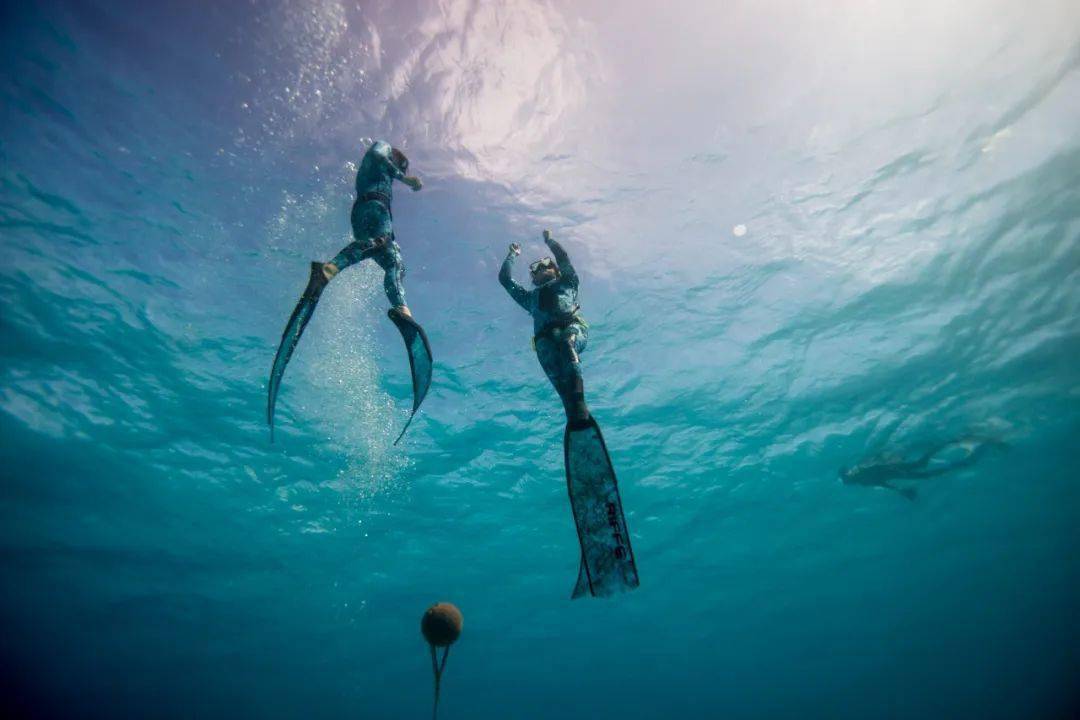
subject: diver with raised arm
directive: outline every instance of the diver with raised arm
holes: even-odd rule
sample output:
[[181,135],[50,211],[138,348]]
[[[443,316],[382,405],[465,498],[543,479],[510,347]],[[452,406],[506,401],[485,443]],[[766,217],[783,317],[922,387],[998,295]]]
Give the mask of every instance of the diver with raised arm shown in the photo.
[[516,303],[533,317],[533,343],[538,360],[562,401],[567,419],[564,435],[564,461],[569,496],[581,547],[579,574],[571,597],[576,598],[586,595],[608,595],[638,587],[639,580],[613,468],[600,428],[585,403],[580,353],[584,351],[588,336],[588,325],[581,315],[578,302],[579,278],[564,248],[545,230],[542,237],[555,258],[547,257],[530,264],[531,290],[512,280],[513,263],[522,250],[513,242],[499,272],[499,281]]
[[273,417],[277,394],[285,368],[327,284],[341,271],[366,259],[373,259],[384,271],[384,289],[391,306],[388,314],[405,339],[413,375],[414,395],[414,415],[430,383],[431,358],[426,336],[414,320],[406,302],[403,280],[405,269],[393,229],[392,198],[393,181],[398,180],[417,192],[423,187],[419,177],[408,175],[409,161],[403,152],[383,141],[375,141],[363,156],[355,180],[356,198],[351,209],[351,224],[354,240],[327,263],[312,261],[308,283],[285,328],[273,365],[270,377],[267,416],[273,438]]
[[585,403],[580,356],[586,347],[588,326],[580,314],[578,299],[579,278],[566,252],[546,229],[542,236],[555,258],[545,257],[531,264],[529,270],[534,289],[528,290],[513,280],[512,269],[514,261],[521,251],[520,245],[513,243],[499,273],[499,281],[513,299],[533,317],[535,351],[543,369],[562,400],[568,420],[576,424],[588,421],[589,414]]

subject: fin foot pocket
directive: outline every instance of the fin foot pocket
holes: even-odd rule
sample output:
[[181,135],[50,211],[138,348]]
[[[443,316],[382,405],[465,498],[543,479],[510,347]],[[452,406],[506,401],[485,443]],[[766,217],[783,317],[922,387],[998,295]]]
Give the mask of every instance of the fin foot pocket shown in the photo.
[[584,418],[568,419],[567,426],[571,431],[580,431],[589,428],[592,424],[592,420],[591,416],[587,415]]

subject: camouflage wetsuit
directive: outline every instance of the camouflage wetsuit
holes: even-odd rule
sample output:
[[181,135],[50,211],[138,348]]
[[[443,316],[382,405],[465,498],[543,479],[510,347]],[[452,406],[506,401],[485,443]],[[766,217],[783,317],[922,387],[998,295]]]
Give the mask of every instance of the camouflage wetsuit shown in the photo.
[[406,305],[403,283],[405,270],[399,247],[394,238],[390,206],[393,180],[405,178],[405,168],[399,168],[391,158],[391,145],[383,141],[376,141],[364,155],[357,174],[355,183],[357,198],[352,207],[351,220],[354,241],[344,248],[330,261],[341,270],[364,259],[364,253],[382,243],[382,248],[369,255],[384,271],[384,289],[392,306]]
[[589,327],[580,314],[577,302],[579,280],[567,254],[557,241],[550,239],[546,241],[551,249],[559,269],[559,277],[539,287],[529,290],[514,281],[511,275],[514,255],[508,256],[501,267],[499,281],[515,301],[533,316],[535,351],[542,367],[563,402],[568,419],[580,419],[588,414],[585,408],[581,365],[578,357],[586,348]]

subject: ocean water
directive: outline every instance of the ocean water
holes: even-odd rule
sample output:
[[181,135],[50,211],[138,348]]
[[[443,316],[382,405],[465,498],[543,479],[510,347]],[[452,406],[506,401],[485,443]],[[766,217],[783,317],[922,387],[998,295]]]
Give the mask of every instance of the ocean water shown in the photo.
[[[432,674],[418,619],[437,600],[457,603],[466,620],[443,679],[440,718],[1070,718],[1080,713],[1080,401],[1080,7],[1073,1],[621,3],[517,0],[155,2],[51,1],[0,4],[0,706],[16,718],[413,718],[430,714]],[[508,242],[523,243],[525,261],[541,256],[540,230],[550,227],[577,262],[591,335],[584,361],[588,398],[612,451],[642,582],[626,596],[570,601],[579,554],[562,472],[562,412],[529,347],[530,322],[495,282]],[[308,259],[327,259],[348,241],[354,167],[372,137],[405,147],[426,188],[397,191],[394,209],[412,309],[429,333],[437,365],[431,393],[401,446],[391,446],[411,404],[407,365],[374,267],[352,268],[331,284],[285,376],[273,446],[263,420],[267,377],[280,332],[306,280]],[[969,468],[923,482],[914,503],[885,490],[842,485],[837,469],[871,458],[905,455],[972,433],[1007,444]]]

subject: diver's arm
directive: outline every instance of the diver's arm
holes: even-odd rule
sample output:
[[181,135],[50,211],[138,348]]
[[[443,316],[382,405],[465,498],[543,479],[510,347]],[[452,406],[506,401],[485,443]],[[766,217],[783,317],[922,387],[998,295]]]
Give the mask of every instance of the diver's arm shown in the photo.
[[397,165],[393,160],[391,156],[393,148],[389,144],[384,141],[377,141],[372,147],[372,151],[377,155],[386,170],[391,177],[404,183],[415,191],[419,191],[422,187],[422,183],[418,177],[407,175]]
[[520,252],[520,247],[515,243],[510,246],[510,250],[501,267],[499,274],[499,282],[506,290],[511,297],[523,308],[527,311],[529,310],[528,301],[529,291],[513,280],[512,275],[512,268],[514,260]]
[[549,230],[544,230],[543,235],[544,241],[551,250],[558,266],[559,272],[563,279],[575,287],[578,285],[578,277],[566,251],[552,236]]
[[379,159],[380,163],[392,178],[402,180],[405,176],[404,172],[392,161],[391,156],[392,147],[384,141],[375,141],[370,151]]
[[400,168],[394,161],[392,154],[393,149],[391,148],[386,158],[392,177],[400,181],[414,191],[420,191],[423,185],[419,177],[414,175],[407,175],[405,171],[408,166],[407,161],[405,169]]

